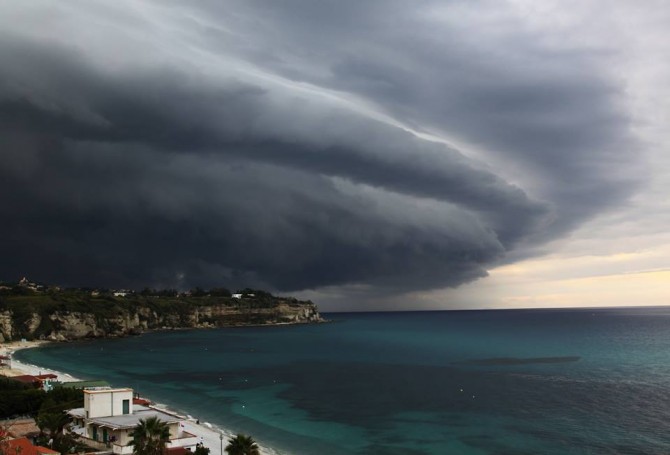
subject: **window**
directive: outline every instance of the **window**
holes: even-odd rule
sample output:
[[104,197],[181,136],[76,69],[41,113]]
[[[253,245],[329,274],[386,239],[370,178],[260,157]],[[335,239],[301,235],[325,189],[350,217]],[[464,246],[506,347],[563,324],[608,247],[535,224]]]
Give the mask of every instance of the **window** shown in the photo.
[[128,400],[123,400],[122,405],[122,413],[125,414],[129,414],[130,412],[130,401]]
[[98,439],[98,431],[97,433],[98,428],[96,426],[92,426],[92,439],[97,441]]

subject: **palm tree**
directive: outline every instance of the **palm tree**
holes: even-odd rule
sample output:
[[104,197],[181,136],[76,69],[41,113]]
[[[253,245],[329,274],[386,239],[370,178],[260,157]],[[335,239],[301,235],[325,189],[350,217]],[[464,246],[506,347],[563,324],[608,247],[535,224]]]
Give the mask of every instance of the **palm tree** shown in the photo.
[[225,450],[228,455],[260,455],[259,447],[258,446],[251,436],[247,436],[242,434],[238,434],[229,440]]
[[69,417],[63,412],[40,412],[35,420],[42,433],[46,435],[48,439],[55,439],[62,435],[64,427],[69,423]]
[[133,439],[131,443],[134,455],[163,455],[170,438],[169,432],[169,428],[166,422],[162,421],[155,416],[144,419],[140,419],[139,423],[130,434]]

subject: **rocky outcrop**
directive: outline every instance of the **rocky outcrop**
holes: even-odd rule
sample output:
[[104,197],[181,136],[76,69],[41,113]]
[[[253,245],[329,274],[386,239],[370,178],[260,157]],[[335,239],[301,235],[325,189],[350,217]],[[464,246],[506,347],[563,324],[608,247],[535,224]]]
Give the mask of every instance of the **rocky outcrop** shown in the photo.
[[13,330],[12,313],[9,311],[2,311],[0,314],[0,342],[5,342],[3,341],[11,340],[13,335]]
[[20,321],[11,309],[0,312],[0,340],[10,340],[19,338],[67,341],[90,338],[117,337],[140,334],[149,330],[223,327],[230,326],[292,324],[323,322],[315,304],[308,302],[300,302],[292,299],[260,304],[251,300],[229,300],[222,303],[192,305],[182,304],[170,309],[152,307],[151,302],[137,303],[130,306],[114,308],[114,315],[97,311],[94,303],[90,303],[91,311],[71,311],[64,309],[23,314]]

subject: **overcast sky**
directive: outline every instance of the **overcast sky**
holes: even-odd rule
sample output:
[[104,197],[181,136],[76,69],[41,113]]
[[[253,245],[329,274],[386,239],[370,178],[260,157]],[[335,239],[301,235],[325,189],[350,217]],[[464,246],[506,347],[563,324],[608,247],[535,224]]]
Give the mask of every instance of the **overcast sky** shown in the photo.
[[0,279],[11,280],[22,276],[53,283],[121,288],[248,286],[313,298],[326,310],[474,308],[670,304],[670,242],[668,128],[670,65],[670,6],[667,2],[371,0],[363,1],[282,0],[278,1],[0,1],[0,253]]

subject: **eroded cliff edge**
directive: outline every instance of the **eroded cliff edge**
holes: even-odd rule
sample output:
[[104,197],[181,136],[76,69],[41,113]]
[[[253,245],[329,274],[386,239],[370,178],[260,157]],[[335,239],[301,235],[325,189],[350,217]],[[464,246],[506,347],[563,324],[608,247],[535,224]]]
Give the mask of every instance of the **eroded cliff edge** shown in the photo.
[[122,296],[96,296],[86,292],[48,292],[29,295],[0,295],[0,341],[41,339],[57,341],[68,341],[88,338],[117,337],[139,334],[150,330],[167,329],[208,328],[234,326],[312,323],[323,321],[315,304],[310,301],[302,301],[292,298],[277,297],[266,294],[259,296],[225,297],[205,296],[193,297],[175,296],[171,297],[134,295]]

